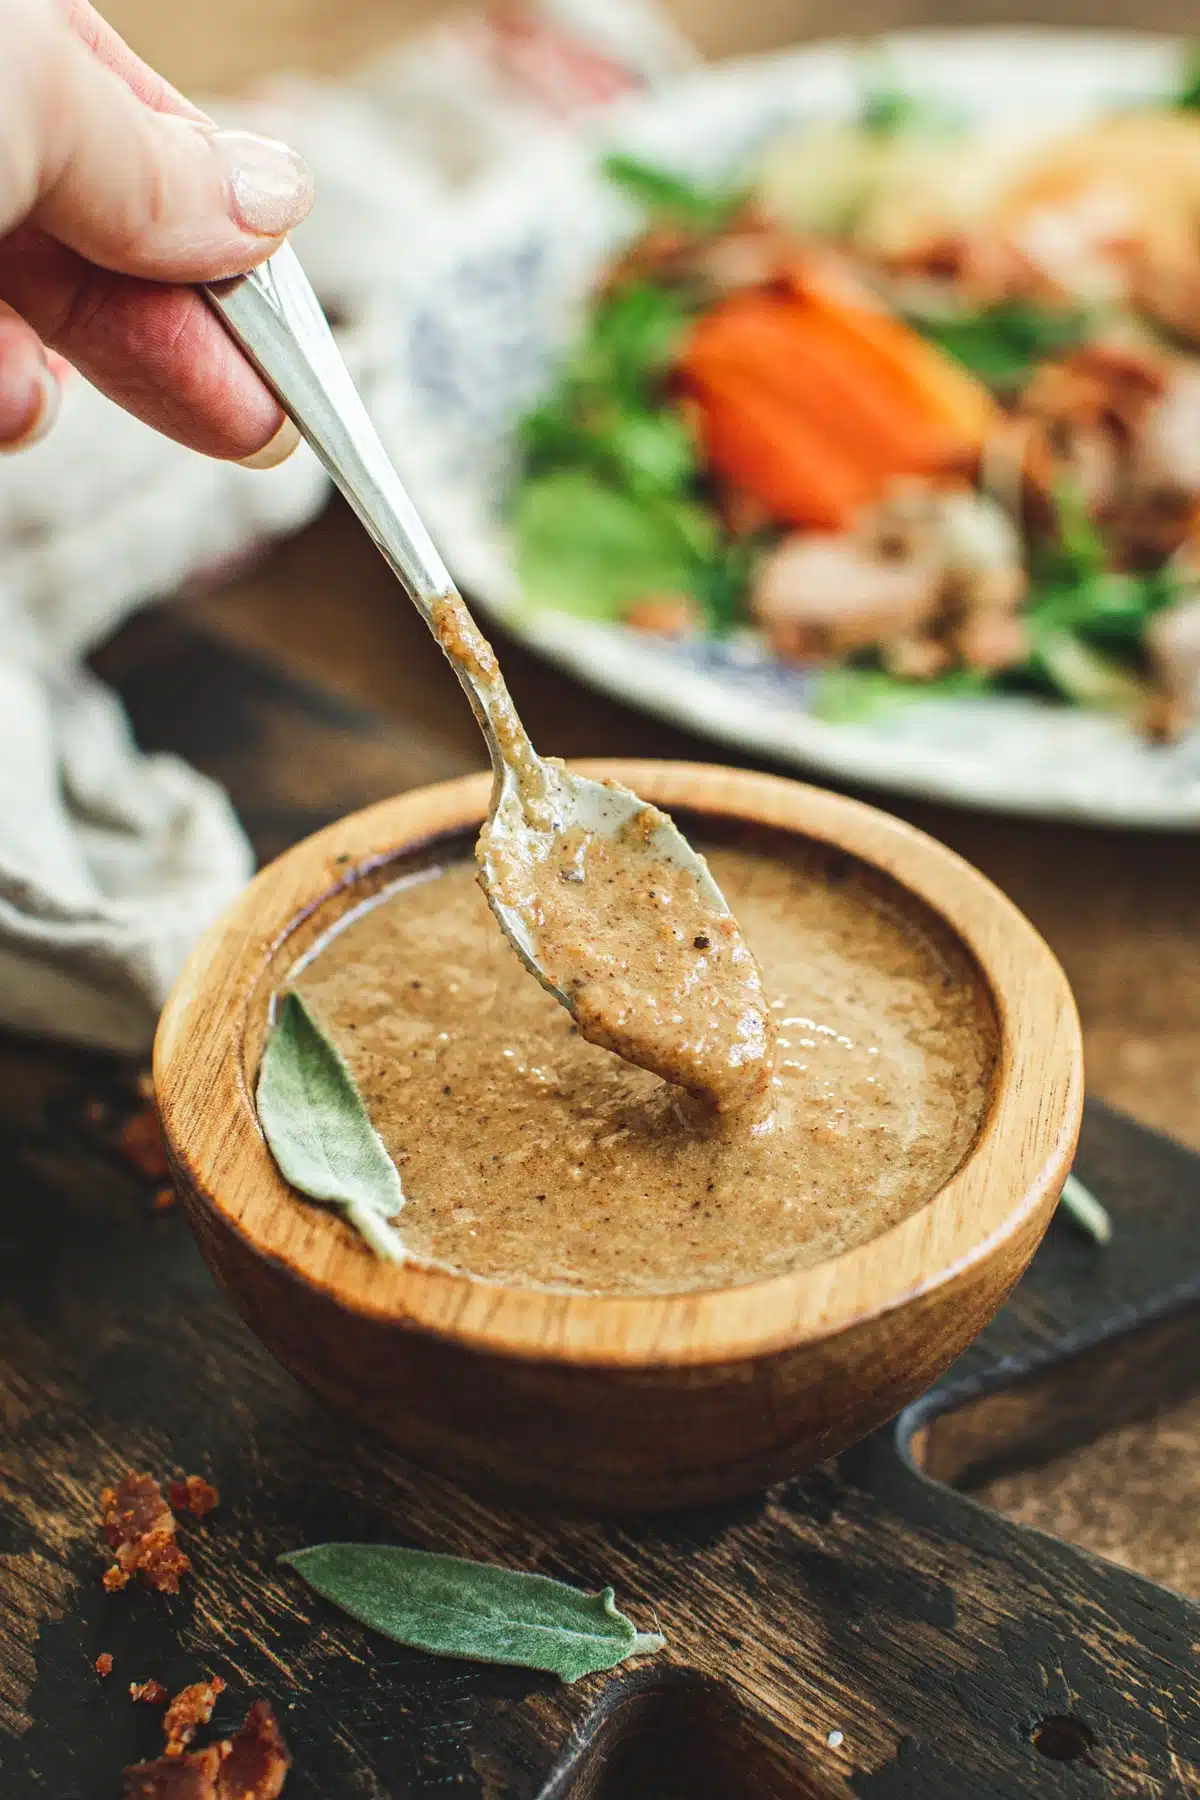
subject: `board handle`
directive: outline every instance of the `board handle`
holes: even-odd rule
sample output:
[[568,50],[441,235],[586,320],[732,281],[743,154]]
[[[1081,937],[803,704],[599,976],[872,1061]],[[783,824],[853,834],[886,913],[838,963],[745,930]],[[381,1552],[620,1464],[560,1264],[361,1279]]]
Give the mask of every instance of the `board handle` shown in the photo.
[[1070,1451],[1105,1432],[1173,1405],[1195,1390],[1200,1366],[1200,1162],[1190,1151],[1097,1102],[1088,1102],[1076,1166],[1080,1177],[1111,1214],[1115,1231],[1108,1246],[1089,1241],[1060,1211],[1026,1275],[1002,1311],[932,1389],[900,1416],[897,1446],[934,1477],[967,1488]]

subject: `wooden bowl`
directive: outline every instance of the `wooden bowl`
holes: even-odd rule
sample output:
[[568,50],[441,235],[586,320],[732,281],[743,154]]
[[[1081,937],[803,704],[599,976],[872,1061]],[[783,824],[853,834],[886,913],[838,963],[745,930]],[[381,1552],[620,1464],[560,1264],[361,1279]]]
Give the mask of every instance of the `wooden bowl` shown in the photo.
[[791,781],[713,767],[647,762],[583,764],[585,773],[615,777],[679,816],[689,833],[739,822],[836,846],[894,879],[947,923],[972,954],[992,994],[1001,1048],[992,1101],[978,1139],[953,1177],[914,1214],[872,1240],[814,1267],[728,1290],[653,1297],[607,1297],[482,1284],[444,1270],[382,1264],[334,1214],[295,1195],[280,1178],[259,1131],[252,1096],[270,996],[314,938],[371,889],[472,840],[486,809],[490,778],[481,775],[410,793],[356,813],[297,845],[261,873],[194,950],[162,1015],[154,1054],[157,1095],[177,1185],[206,1260],[252,1329],[292,1372],[332,1403],[421,1462],[468,1483],[604,1511],[711,1502],[758,1489],[845,1448],[925,1389],[998,1308],[1040,1241],[1070,1166],[1083,1107],[1079,1021],[1065,977],[1043,940],[993,885],[937,842],[872,808]]

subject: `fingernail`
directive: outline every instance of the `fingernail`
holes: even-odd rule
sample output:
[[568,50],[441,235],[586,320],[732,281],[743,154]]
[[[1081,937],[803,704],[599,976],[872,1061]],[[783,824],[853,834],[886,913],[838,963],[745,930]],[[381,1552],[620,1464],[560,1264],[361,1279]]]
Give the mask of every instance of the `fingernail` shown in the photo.
[[290,457],[300,442],[301,434],[290,418],[285,418],[284,422],[274,435],[259,451],[239,460],[239,467],[255,470],[267,470],[280,465]]
[[238,130],[221,130],[210,135],[211,146],[223,169],[230,215],[243,230],[265,237],[281,237],[302,221],[312,206],[314,191],[311,172],[302,157],[283,142],[254,133]]
[[0,442],[0,455],[18,453],[31,447],[43,439],[50,431],[58,415],[61,399],[61,386],[47,364],[38,365],[31,384],[30,410],[27,416],[29,421],[18,438]]

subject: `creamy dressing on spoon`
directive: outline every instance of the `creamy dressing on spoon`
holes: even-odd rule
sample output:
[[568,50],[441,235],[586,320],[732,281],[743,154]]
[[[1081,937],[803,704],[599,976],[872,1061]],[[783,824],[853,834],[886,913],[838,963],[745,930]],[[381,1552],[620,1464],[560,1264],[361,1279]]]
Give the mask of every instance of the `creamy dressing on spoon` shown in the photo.
[[659,815],[647,806],[613,837],[578,828],[552,836],[542,856],[494,857],[496,887],[503,900],[536,917],[538,955],[564,995],[583,1038],[683,1089],[721,1113],[752,1106],[761,1113],[770,1093],[775,1033],[758,966],[728,910],[716,907],[690,871],[654,855],[651,845]]
[[759,970],[717,885],[665,814],[615,783],[592,783],[535,754],[511,703],[494,652],[454,593],[436,601],[431,618],[438,640],[455,665],[470,672],[473,694],[484,696],[488,720],[503,759],[505,780],[477,847],[481,885],[500,923],[530,970],[568,1007],[584,1038],[684,1089],[719,1113],[767,1105],[775,1037]]

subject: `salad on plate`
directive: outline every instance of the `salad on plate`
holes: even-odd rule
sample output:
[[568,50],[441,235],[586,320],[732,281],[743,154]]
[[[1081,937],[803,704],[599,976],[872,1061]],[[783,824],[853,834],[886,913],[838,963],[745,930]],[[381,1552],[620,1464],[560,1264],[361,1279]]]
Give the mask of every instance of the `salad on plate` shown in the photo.
[[821,670],[812,708],[825,720],[862,720],[906,701],[987,690],[1032,693],[1125,716],[1151,738],[1175,739],[1200,719],[1200,70],[1169,103],[1126,108],[1066,129],[1013,135],[868,81],[857,118],[806,123],[775,139],[734,184],[705,185],[626,154],[609,156],[604,171],[641,209],[644,227],[605,264],[554,381],[519,423],[520,466],[510,505],[525,599],[661,638],[751,635],[785,662]]

